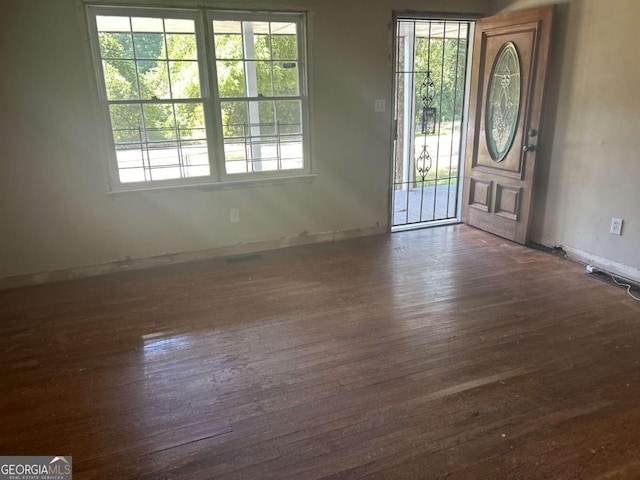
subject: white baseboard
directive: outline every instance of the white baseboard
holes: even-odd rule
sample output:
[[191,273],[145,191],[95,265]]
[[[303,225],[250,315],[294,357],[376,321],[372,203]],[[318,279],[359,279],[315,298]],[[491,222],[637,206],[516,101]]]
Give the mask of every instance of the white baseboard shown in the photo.
[[561,246],[569,258],[585,264],[589,264],[593,266],[601,269],[609,273],[615,274],[637,283],[640,283],[640,270],[599,256],[582,250],[565,245]]
[[95,276],[131,270],[136,270],[158,266],[169,265],[215,258],[241,255],[301,245],[335,241],[380,234],[389,232],[385,226],[374,226],[374,227],[300,235],[295,237],[285,237],[280,239],[248,243],[242,243],[230,246],[205,250],[162,255],[158,256],[115,261],[106,263],[69,268],[31,274],[24,274],[0,278],[0,290],[19,287]]

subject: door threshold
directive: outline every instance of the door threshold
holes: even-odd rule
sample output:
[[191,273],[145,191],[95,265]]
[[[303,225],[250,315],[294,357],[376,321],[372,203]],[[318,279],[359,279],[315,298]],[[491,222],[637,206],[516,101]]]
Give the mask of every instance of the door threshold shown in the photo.
[[412,230],[430,228],[446,226],[461,224],[462,223],[458,218],[452,219],[440,220],[424,222],[401,225],[391,227],[391,232],[393,233]]

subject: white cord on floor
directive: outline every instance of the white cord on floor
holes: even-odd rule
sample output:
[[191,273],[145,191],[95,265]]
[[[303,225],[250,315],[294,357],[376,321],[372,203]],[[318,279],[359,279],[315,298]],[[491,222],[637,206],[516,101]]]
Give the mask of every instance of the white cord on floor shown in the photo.
[[640,301],[640,298],[637,297],[632,294],[631,290],[632,286],[629,284],[622,283],[618,282],[614,276],[612,275],[610,275],[615,284],[622,287],[626,287],[627,289],[627,293],[633,298],[638,301]]

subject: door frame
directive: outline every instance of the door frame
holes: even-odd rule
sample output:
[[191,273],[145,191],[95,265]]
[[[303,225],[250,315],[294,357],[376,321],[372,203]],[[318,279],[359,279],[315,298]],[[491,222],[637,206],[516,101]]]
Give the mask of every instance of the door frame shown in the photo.
[[[392,17],[391,54],[391,74],[392,78],[390,95],[390,149],[389,178],[387,183],[388,193],[388,231],[392,233],[423,228],[429,228],[462,223],[462,207],[466,159],[470,102],[472,69],[474,58],[475,22],[487,16],[482,14],[462,14],[435,12],[393,11]],[[412,224],[397,227],[393,227],[394,208],[394,194],[393,181],[395,174],[395,147],[397,128],[395,116],[396,106],[396,100],[395,95],[397,84],[395,69],[397,58],[396,40],[398,23],[400,19],[415,20],[444,21],[465,21],[470,23],[466,64],[463,113],[461,124],[461,140],[458,170],[458,182],[456,218],[452,219],[432,221],[428,223]]]

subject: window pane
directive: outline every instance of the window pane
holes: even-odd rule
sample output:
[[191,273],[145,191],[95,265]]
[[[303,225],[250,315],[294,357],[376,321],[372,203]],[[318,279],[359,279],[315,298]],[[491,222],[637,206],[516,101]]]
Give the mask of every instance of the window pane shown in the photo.
[[146,137],[149,142],[157,142],[176,141],[175,123],[174,114],[172,105],[160,104],[145,104],[143,107],[146,130]]
[[138,59],[146,59],[155,60],[161,58],[166,58],[164,39],[164,34],[144,33],[134,33],[133,36],[135,51],[135,57]]
[[[119,179],[121,183],[143,182],[147,180],[145,177],[145,169],[141,167],[119,167]],[[117,157],[120,158],[121,154],[123,155],[128,152],[117,152]],[[139,150],[138,152],[133,152],[140,154]]]
[[[295,60],[298,58],[297,51],[297,37],[295,33],[295,24],[288,24],[272,23],[272,34],[271,38],[272,50],[272,59],[289,60]],[[290,32],[294,34],[284,34],[284,32]]]
[[274,62],[273,65],[274,91],[274,96],[295,96],[299,95],[298,78],[298,66],[296,62]]
[[168,33],[195,33],[195,21],[188,19],[168,19],[168,18],[164,20],[165,24],[165,31]]
[[247,103],[243,102],[221,102],[221,109],[223,128],[223,137],[242,137],[247,135],[248,114]]
[[169,63],[171,84],[172,98],[176,99],[187,98],[197,98],[201,97],[200,86],[199,70],[197,61],[173,61]]
[[169,59],[178,60],[197,60],[197,44],[195,35],[183,34],[167,34],[166,38],[167,46],[167,52]]
[[217,59],[243,59],[243,44],[241,35],[233,34],[220,34],[215,36],[215,54]]
[[133,32],[151,32],[164,33],[163,18],[136,17],[132,17],[131,21]]
[[190,103],[188,104],[176,104],[175,107],[176,118],[179,130],[180,139],[186,140],[193,139],[206,139],[206,135],[204,114],[203,105],[199,104]]
[[240,61],[218,61],[216,63],[218,83],[218,86],[220,97],[241,97],[245,96],[245,81],[244,62]]
[[180,149],[183,166],[184,176],[187,177],[208,176],[210,173],[210,168],[206,141],[202,140],[198,141],[192,141],[182,142],[180,145]]
[[250,31],[257,35],[270,35],[270,26],[269,22],[259,21],[246,21],[242,23],[246,33]]
[[144,181],[147,180],[146,175],[146,167],[145,169],[146,158],[141,144],[137,144],[135,145],[118,145],[116,148],[116,156],[120,182],[125,183]]
[[248,154],[250,147],[245,143],[244,139],[225,139],[224,145],[225,159],[225,170],[227,174],[231,174],[248,173],[250,171],[250,154]]
[[260,60],[268,60],[271,58],[269,36],[267,35],[254,35],[254,45],[255,45],[253,58]]
[[130,100],[139,98],[137,84],[136,67],[134,61],[122,60],[107,60],[103,62],[103,71],[108,100]]
[[297,100],[276,101],[276,110],[278,125],[278,130],[281,135],[302,134],[301,109],[301,102]]
[[168,66],[166,61],[137,61],[138,75],[140,80],[141,96],[144,99],[169,99],[170,97]]
[[257,172],[272,171],[280,170],[279,143],[277,137],[267,136],[262,136],[253,138],[251,156],[251,163],[250,165],[251,171]]
[[242,34],[242,29],[241,22],[237,21],[221,21],[215,20],[217,21],[213,21],[213,29],[215,34]]
[[110,114],[114,141],[117,143],[128,143],[141,142],[143,129],[141,105],[131,105],[117,104],[110,106]]
[[[252,136],[271,135],[275,135],[275,113],[274,102],[270,101],[262,101],[258,102],[249,102],[250,123],[252,128]],[[257,116],[258,121],[256,124],[256,117]],[[257,125],[258,130],[254,129]]]
[[295,23],[289,22],[271,22],[271,31],[272,35],[291,35],[295,36],[297,33],[297,27]]
[[128,16],[102,16],[98,15],[96,18],[97,30],[100,32],[131,32],[131,28],[130,19]]
[[303,142],[301,134],[300,136],[282,137],[280,145],[281,157],[280,168],[283,170],[300,169],[304,168]]
[[127,33],[110,33],[104,32],[99,34],[99,41],[102,58],[124,58],[133,59],[133,48],[131,34]]

